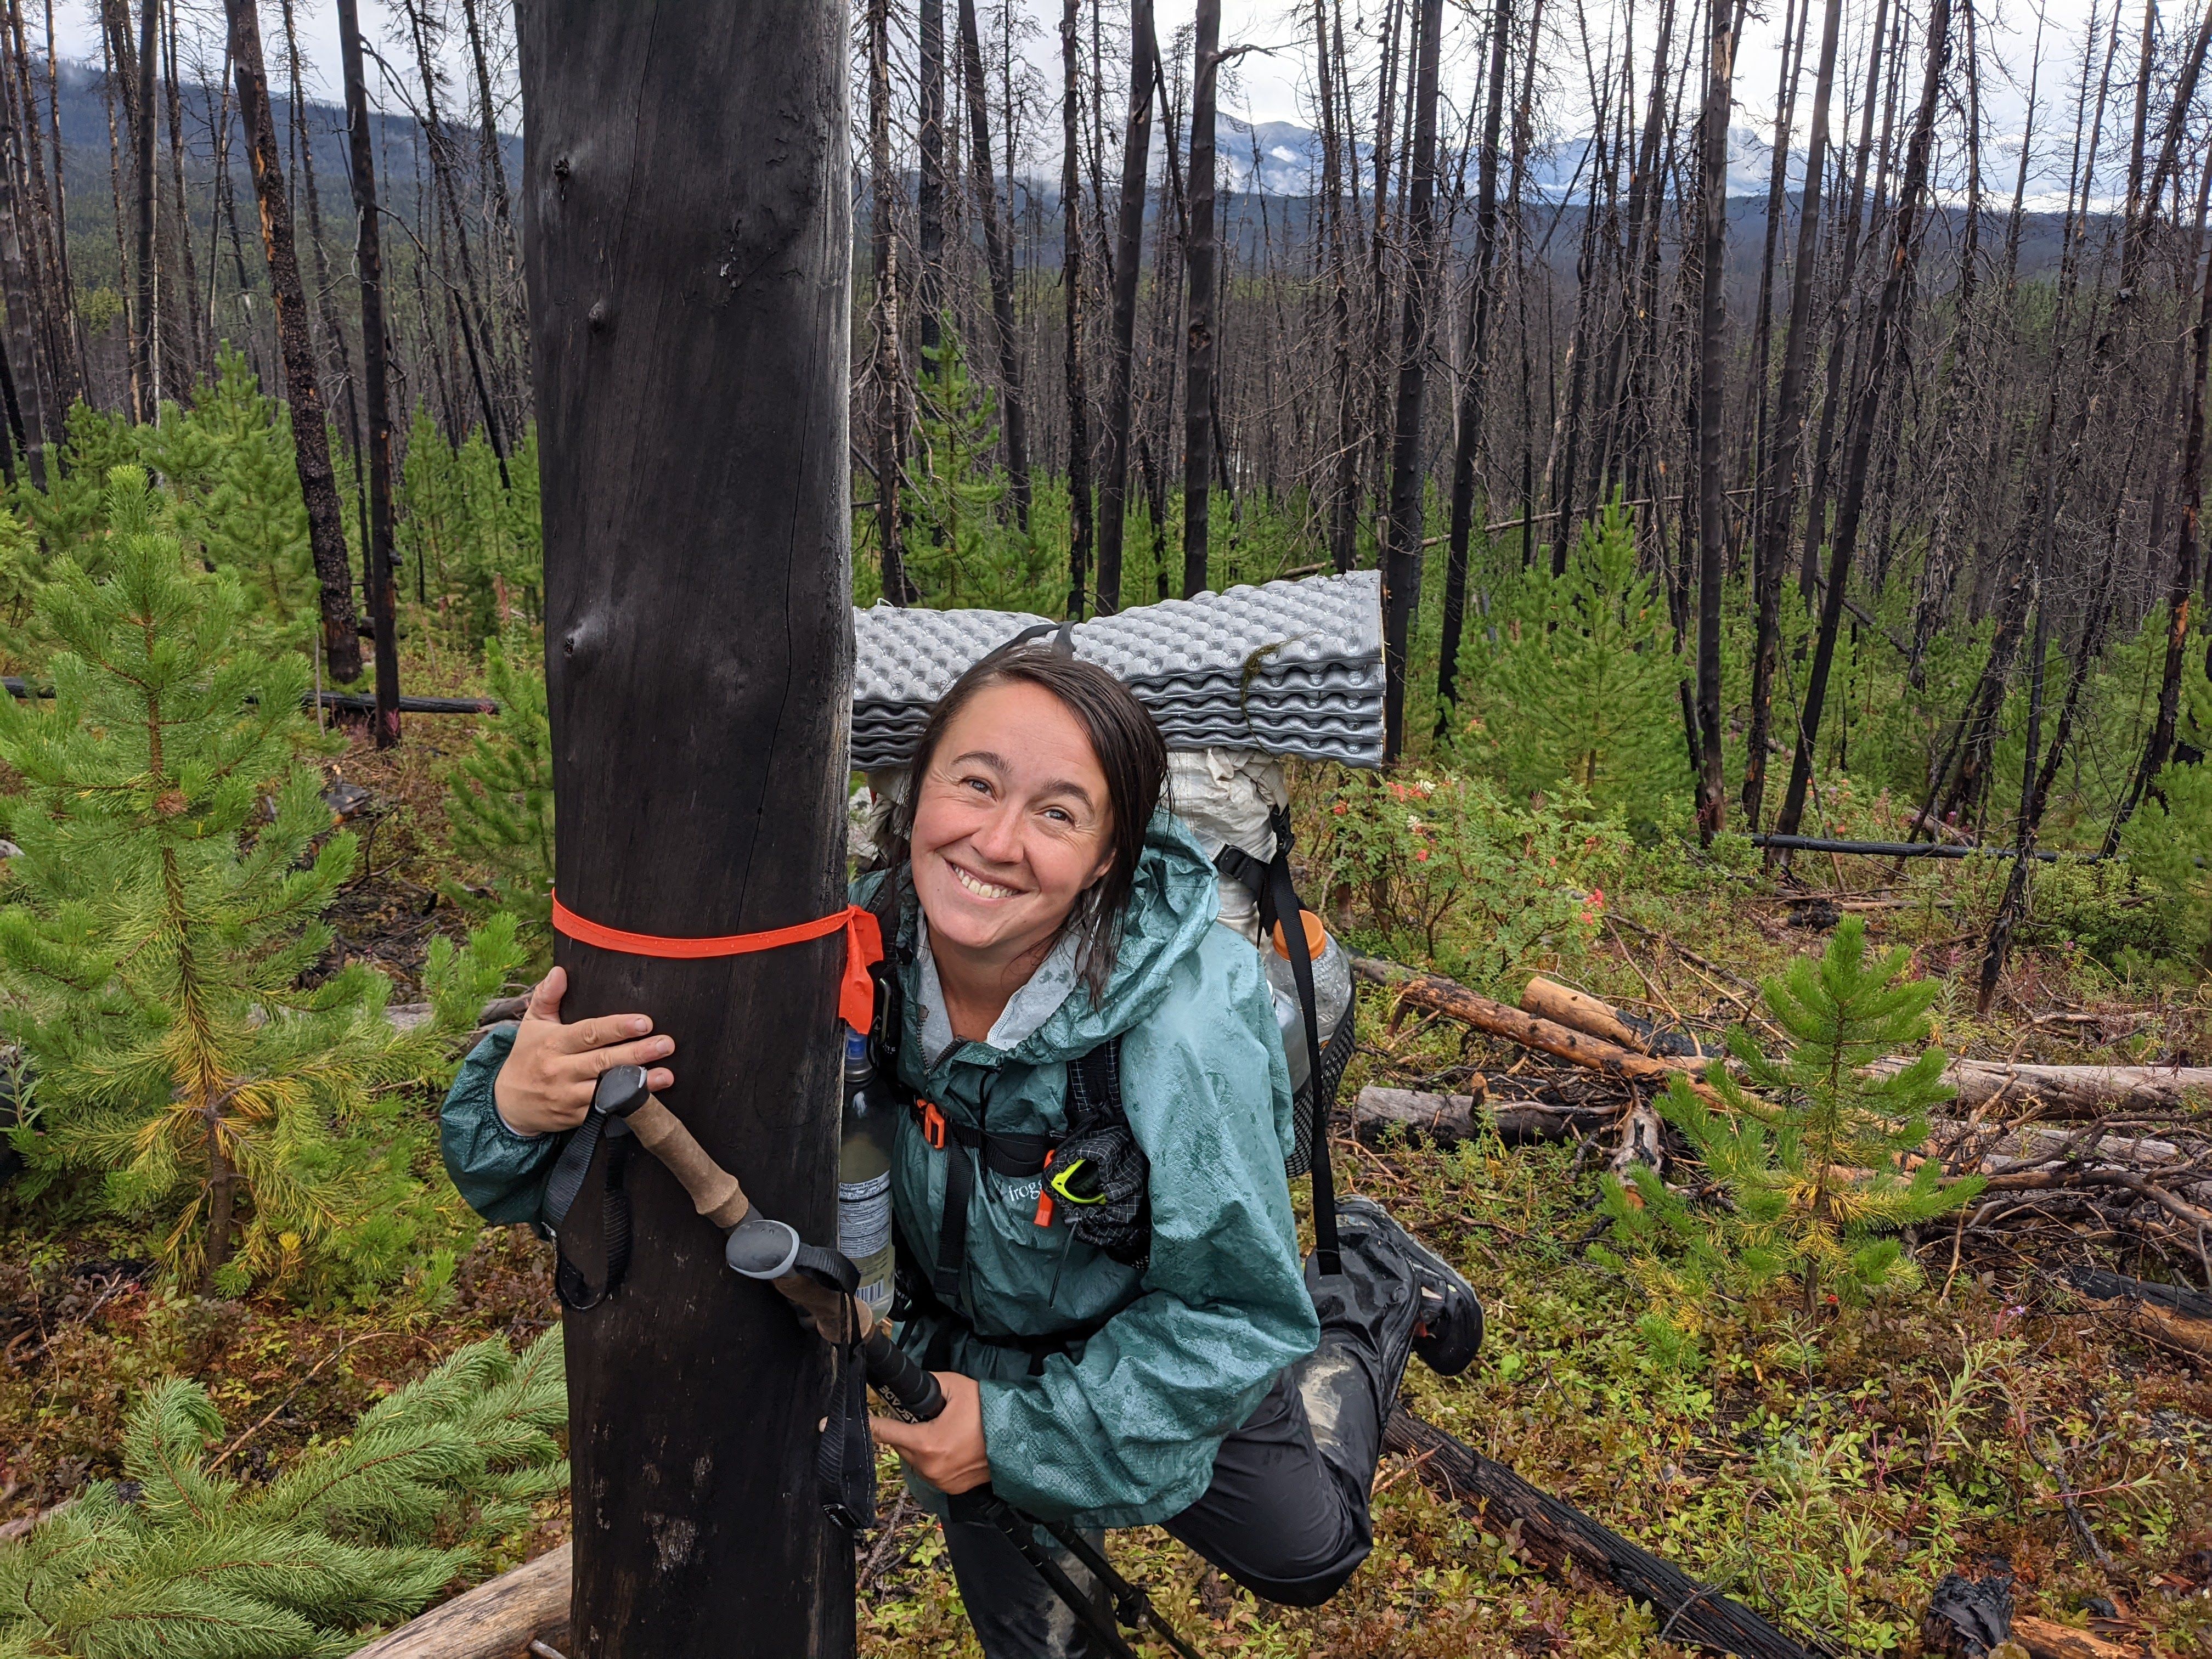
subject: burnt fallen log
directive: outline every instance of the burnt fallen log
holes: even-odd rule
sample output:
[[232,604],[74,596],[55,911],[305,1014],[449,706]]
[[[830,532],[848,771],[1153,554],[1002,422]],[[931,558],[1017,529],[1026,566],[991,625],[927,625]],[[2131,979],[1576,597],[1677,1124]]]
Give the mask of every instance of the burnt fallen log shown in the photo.
[[2160,1306],[2184,1317],[2212,1322],[2212,1297],[2179,1286],[2144,1280],[2097,1267],[2082,1267],[2062,1269],[2062,1277],[2082,1295],[2099,1300],[2131,1299]]
[[1523,991],[1519,1006],[1524,1012],[1589,1033],[1649,1056],[1707,1060],[1719,1056],[1724,1052],[1718,1044],[1703,1044],[1693,1036],[1665,1027],[1618,1008],[1596,997],[1540,975],[1531,979]]
[[[488,697],[453,698],[401,696],[397,702],[398,711],[404,714],[498,715],[501,711],[497,701]],[[322,708],[340,712],[373,714],[378,707],[374,696],[325,690],[319,695]]]
[[2091,1267],[2063,1270],[2063,1278],[2085,1297],[2119,1306],[2124,1323],[2138,1335],[2158,1346],[2199,1361],[2212,1360],[2212,1297]]
[[[497,701],[485,697],[469,698],[402,697],[397,701],[398,712],[418,714],[498,715],[501,711]],[[374,714],[378,707],[374,696],[325,690],[319,694],[321,708],[342,712]],[[0,685],[17,699],[51,698],[55,695],[52,685],[33,685],[20,677],[0,677]],[[311,691],[301,701],[313,708],[319,695]]]
[[1446,1150],[1491,1131],[1506,1146],[1565,1141],[1613,1122],[1620,1109],[1549,1104],[1528,1099],[1490,1103],[1482,1095],[1438,1093],[1368,1085],[1361,1090],[1352,1109],[1352,1127],[1362,1142],[1376,1146],[1395,1133]]
[[[1695,1078],[1703,1070],[1703,1062],[1647,1055],[1569,1026],[1534,1016],[1477,994],[1442,975],[1418,972],[1382,959],[1354,956],[1351,963],[1356,975],[1394,991],[1401,1006],[1422,1008],[1460,1020],[1480,1030],[1631,1083],[1662,1088],[1676,1075]],[[1692,1087],[1709,1098],[1718,1100],[1708,1085],[1693,1081]]]
[[1421,1480],[1446,1497],[1506,1527],[1517,1524],[1521,1553],[1548,1573],[1563,1577],[1571,1565],[1652,1607],[1662,1617],[1661,1639],[1752,1659],[1808,1659],[1815,1650],[1802,1646],[1760,1616],[1613,1532],[1572,1505],[1528,1484],[1506,1466],[1478,1454],[1457,1438],[1401,1409],[1394,1411],[1385,1425],[1384,1442],[1388,1449],[1416,1456]]

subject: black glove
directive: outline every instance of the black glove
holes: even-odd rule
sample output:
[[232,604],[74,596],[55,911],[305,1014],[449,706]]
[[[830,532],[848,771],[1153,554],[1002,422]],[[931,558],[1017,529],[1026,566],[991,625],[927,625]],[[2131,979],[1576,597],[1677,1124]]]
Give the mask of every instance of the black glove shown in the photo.
[[1124,1119],[1100,1119],[1071,1121],[1071,1133],[1057,1148],[1046,1177],[1054,1192],[1067,1203],[1073,1235],[1115,1260],[1140,1271],[1149,1261],[1151,1231],[1147,1158]]

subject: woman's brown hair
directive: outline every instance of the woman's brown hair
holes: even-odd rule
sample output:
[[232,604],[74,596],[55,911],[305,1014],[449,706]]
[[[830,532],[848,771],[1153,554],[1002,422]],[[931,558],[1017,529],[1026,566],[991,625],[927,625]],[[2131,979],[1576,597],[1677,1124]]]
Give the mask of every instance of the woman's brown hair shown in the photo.
[[967,670],[936,702],[908,763],[908,788],[879,839],[886,876],[877,908],[887,924],[895,919],[896,904],[910,884],[910,840],[917,794],[944,733],[964,707],[986,690],[1008,684],[1032,684],[1054,696],[1084,728],[1107,783],[1111,861],[1106,872],[1086,889],[1050,944],[1054,946],[1071,927],[1080,929],[1082,942],[1076,966],[1096,1002],[1103,999],[1115,964],[1122,923],[1151,820],[1162,799],[1167,769],[1167,745],[1152,716],[1125,686],[1105,669],[1040,641],[994,653]]

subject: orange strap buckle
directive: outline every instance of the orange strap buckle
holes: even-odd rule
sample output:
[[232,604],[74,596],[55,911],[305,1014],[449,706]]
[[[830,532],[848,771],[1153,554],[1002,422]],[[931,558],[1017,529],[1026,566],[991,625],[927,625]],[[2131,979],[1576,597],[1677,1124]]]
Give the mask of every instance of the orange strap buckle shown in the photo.
[[[1043,1182],[1041,1170],[1041,1190],[1033,1218],[1033,1224],[1040,1228],[1048,1228],[1052,1224],[1054,1212],[1054,1195],[1049,1185]],[[1055,1151],[1048,1151],[1045,1157],[1043,1169],[1049,1169],[1055,1155]]]
[[926,1142],[934,1150],[942,1151],[947,1145],[947,1128],[945,1117],[936,1103],[923,1100],[917,1102],[921,1112],[921,1125]]

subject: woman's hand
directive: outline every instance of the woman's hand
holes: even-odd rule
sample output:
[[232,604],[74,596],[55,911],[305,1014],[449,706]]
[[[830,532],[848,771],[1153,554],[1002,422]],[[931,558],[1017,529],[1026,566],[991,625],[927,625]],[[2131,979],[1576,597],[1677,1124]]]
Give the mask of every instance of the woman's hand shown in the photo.
[[502,1121],[517,1134],[530,1136],[574,1128],[587,1115],[599,1077],[616,1066],[629,1064],[648,1067],[647,1088],[659,1092],[673,1085],[673,1073],[654,1063],[673,1054],[674,1042],[665,1035],[652,1036],[652,1018],[640,1014],[610,1015],[564,1026],[558,1014],[566,988],[565,969],[556,966],[533,989],[508,1056],[495,1079],[495,1104]]
[[989,1482],[991,1471],[987,1455],[978,1386],[974,1379],[956,1372],[933,1372],[945,1397],[945,1407],[937,1418],[923,1424],[872,1416],[870,1422],[877,1439],[897,1451],[910,1468],[930,1486],[949,1496],[958,1495]]

